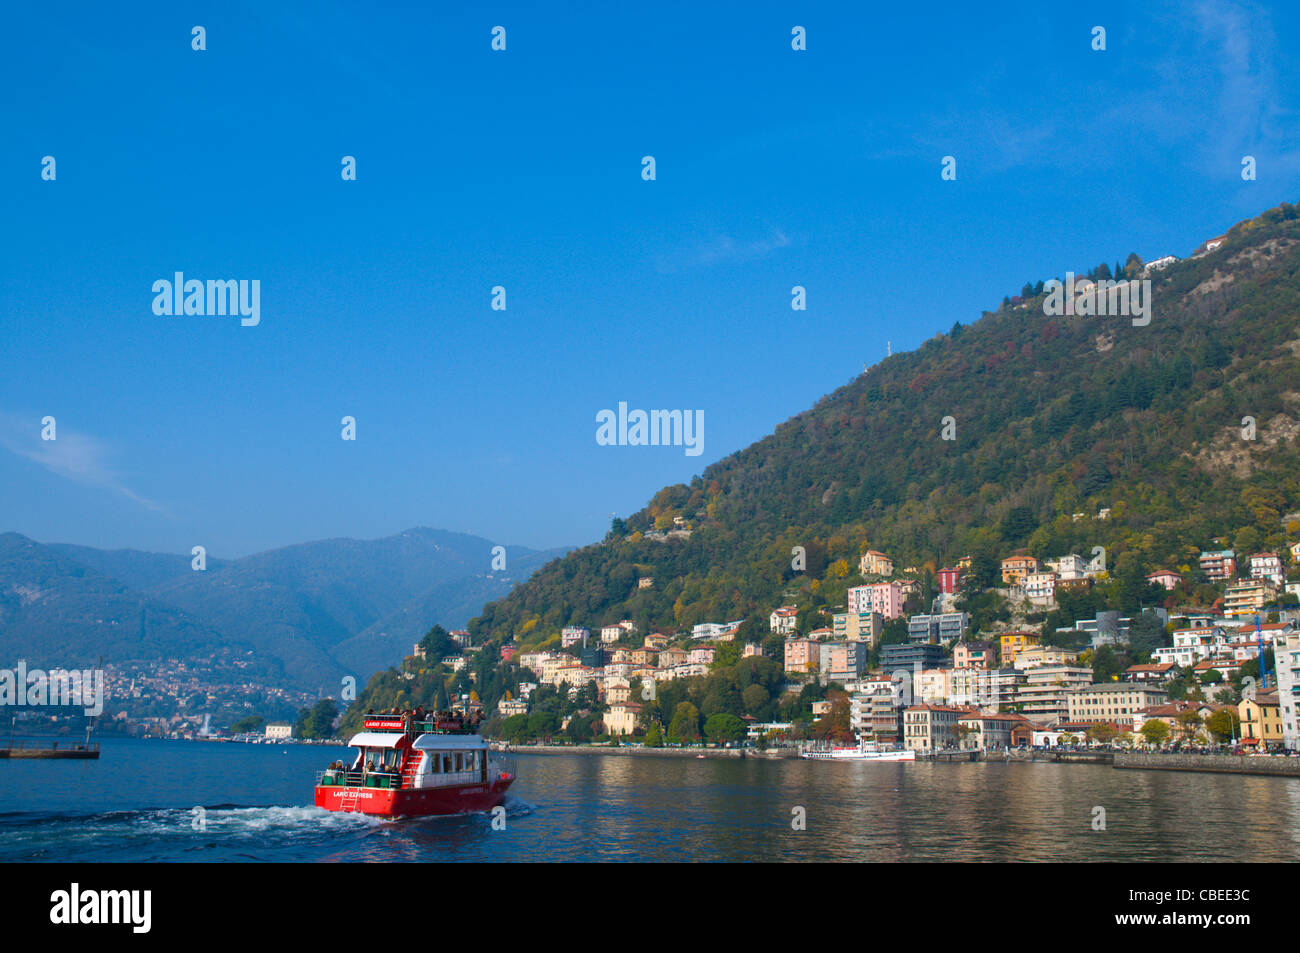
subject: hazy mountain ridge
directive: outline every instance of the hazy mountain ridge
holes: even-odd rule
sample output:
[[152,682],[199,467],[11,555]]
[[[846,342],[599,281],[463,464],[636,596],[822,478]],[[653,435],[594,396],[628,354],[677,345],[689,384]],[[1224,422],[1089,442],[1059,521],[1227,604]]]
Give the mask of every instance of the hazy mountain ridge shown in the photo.
[[[0,651],[11,657],[54,658],[49,664],[89,664],[101,656],[112,662],[205,656],[221,651],[251,652],[263,664],[282,671],[286,685],[336,693],[344,674],[366,679],[370,663],[380,668],[402,644],[406,651],[435,622],[460,628],[485,600],[502,595],[517,581],[554,554],[507,546],[508,573],[490,574],[493,542],[467,534],[417,528],[376,540],[331,539],[299,544],[232,560],[208,559],[206,571],[193,571],[190,556],[126,550],[109,551],[68,544],[43,544],[14,533],[0,534]],[[380,637],[386,619],[394,632]]]

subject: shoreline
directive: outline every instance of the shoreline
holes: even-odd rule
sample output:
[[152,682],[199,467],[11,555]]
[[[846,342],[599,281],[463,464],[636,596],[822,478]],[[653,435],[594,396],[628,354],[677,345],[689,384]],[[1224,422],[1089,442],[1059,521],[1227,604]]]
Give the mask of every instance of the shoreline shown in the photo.
[[[985,762],[993,764],[1016,763],[1038,763],[1107,765],[1119,770],[1156,770],[1289,778],[1300,778],[1300,758],[1264,757],[1229,755],[1158,754],[1145,752],[1040,752],[1030,757],[1008,757],[1002,752],[993,753],[970,751],[948,757],[918,758],[918,763],[959,764]],[[798,759],[797,749],[729,749],[612,747],[589,745],[528,745],[492,749],[502,754],[575,755],[597,755],[707,759],[761,760],[766,761]]]

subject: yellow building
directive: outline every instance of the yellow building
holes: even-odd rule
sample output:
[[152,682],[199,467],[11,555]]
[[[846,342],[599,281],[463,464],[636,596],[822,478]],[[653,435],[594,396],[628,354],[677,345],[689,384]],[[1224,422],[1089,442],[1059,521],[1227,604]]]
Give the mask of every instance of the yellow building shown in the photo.
[[1001,560],[1001,575],[1003,583],[1010,585],[1019,584],[1022,578],[1029,574],[1042,572],[1042,565],[1037,558],[1025,555],[1017,555]]
[[1238,705],[1238,713],[1240,720],[1240,735],[1243,745],[1281,746],[1284,740],[1280,707],[1277,692],[1260,692],[1253,698],[1244,698]]
[[1003,665],[1010,665],[1018,653],[1039,644],[1040,638],[1038,634],[1030,632],[1010,632],[1001,634],[999,639],[1000,657]]

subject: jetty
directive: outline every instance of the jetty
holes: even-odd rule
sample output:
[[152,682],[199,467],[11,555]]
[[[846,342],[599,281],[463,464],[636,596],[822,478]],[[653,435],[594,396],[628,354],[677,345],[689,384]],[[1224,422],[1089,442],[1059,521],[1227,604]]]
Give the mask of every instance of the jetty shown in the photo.
[[50,744],[31,742],[9,742],[6,746],[0,747],[0,759],[99,759],[100,751],[98,742],[92,743],[81,743],[61,747],[57,741]]

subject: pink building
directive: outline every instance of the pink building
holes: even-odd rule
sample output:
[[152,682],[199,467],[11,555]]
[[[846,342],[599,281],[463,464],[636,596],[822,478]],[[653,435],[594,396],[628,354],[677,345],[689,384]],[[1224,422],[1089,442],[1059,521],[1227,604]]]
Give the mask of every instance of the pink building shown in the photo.
[[817,671],[820,659],[820,647],[818,643],[808,639],[787,639],[784,644],[784,668],[787,673],[804,673]]
[[987,641],[960,641],[953,646],[953,668],[993,668],[998,656],[998,643]]
[[901,617],[903,611],[903,589],[899,582],[884,582],[876,584],[853,587],[848,590],[848,613],[879,612],[885,620]]
[[1169,570],[1159,570],[1148,575],[1147,579],[1149,583],[1160,585],[1167,590],[1172,590],[1178,585],[1181,580],[1181,576],[1177,573]]

